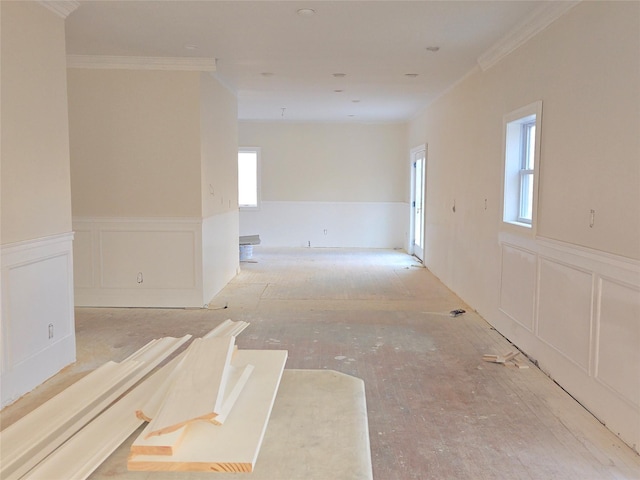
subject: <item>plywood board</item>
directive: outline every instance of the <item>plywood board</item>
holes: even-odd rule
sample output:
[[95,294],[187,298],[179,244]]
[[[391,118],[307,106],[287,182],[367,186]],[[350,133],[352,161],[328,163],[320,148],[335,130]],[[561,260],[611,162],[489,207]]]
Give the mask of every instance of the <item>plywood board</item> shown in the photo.
[[178,366],[179,371],[167,393],[157,414],[150,423],[151,429],[147,436],[159,435],[173,432],[193,421],[213,418],[222,408],[228,372],[234,345],[234,338],[225,336],[194,340],[187,351],[185,357]]
[[287,352],[278,350],[239,350],[233,360],[238,364],[251,364],[255,367],[224,425],[215,425],[210,422],[196,422],[189,425],[181,443],[177,448],[175,454],[170,456],[150,455],[131,455],[127,464],[130,470],[147,471],[196,471],[251,472],[255,465],[287,357]]

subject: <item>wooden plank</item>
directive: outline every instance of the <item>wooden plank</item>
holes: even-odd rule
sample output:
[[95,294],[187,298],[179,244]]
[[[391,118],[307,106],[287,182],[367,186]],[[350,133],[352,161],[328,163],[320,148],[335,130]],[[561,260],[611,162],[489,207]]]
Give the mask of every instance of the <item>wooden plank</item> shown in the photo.
[[[224,424],[246,384],[255,367],[249,363],[241,367],[230,365],[228,385],[232,388],[228,388],[225,397],[221,411],[217,415],[212,421],[215,425],[220,425]],[[237,362],[236,358],[233,359]]]
[[195,422],[188,426],[182,442],[177,448],[175,454],[168,456],[131,454],[128,463],[129,470],[140,471],[194,471],[251,472],[255,465],[287,357],[287,351],[271,350],[238,350],[236,357],[236,365],[251,364],[255,367],[227,420],[223,425],[215,425],[210,422]]
[[521,352],[517,351],[513,351],[503,355],[498,355],[486,354],[482,357],[484,361],[494,363],[499,363],[503,364],[517,356]]
[[0,433],[1,452],[0,477],[4,480],[18,479],[73,435],[153,369],[171,353],[190,338],[190,334],[180,339],[170,338],[150,342],[142,348],[142,354],[138,356],[139,360],[126,360],[121,363],[110,362],[90,373]]
[[[153,428],[150,423],[136,439],[131,446],[130,451],[133,454],[156,455],[173,455],[180,444],[186,431],[185,426],[167,434],[151,436],[149,434]],[[228,388],[221,412],[215,418],[210,421],[217,425],[222,425],[226,420],[248,380],[249,377],[254,369],[254,366],[249,364],[242,366],[238,366],[230,365],[228,384],[231,388]],[[165,384],[170,384],[168,380]]]
[[176,368],[180,370],[168,391],[160,409],[150,423],[150,430],[146,437],[165,434],[175,431],[193,421],[212,419],[222,408],[227,378],[233,350],[235,337],[227,336],[194,340],[190,346],[185,357]]

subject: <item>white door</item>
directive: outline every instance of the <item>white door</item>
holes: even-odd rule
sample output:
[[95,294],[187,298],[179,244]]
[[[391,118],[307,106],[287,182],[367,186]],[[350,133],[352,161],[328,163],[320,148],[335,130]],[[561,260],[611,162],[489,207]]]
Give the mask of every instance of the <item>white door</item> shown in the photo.
[[411,249],[413,254],[422,261],[424,260],[424,219],[425,197],[426,163],[426,145],[412,150],[412,215],[411,222],[413,226],[412,231],[412,244]]

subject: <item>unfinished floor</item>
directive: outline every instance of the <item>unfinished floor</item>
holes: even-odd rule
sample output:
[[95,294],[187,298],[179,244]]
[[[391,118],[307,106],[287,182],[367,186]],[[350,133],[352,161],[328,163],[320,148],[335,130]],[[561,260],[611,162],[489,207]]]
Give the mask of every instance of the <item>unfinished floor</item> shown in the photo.
[[[380,480],[431,479],[551,479],[574,480],[640,479],[640,457],[609,431],[537,368],[519,369],[483,362],[482,354],[505,353],[514,347],[410,256],[400,251],[332,249],[269,249],[256,246],[252,260],[241,264],[242,272],[204,309],[140,309],[80,308],[76,310],[78,362],[1,412],[2,429],[106,360],[122,360],[151,339],[164,336],[201,335],[228,318],[252,323],[236,340],[241,349],[288,349],[287,369],[331,369],[362,378],[365,383],[374,478]],[[172,479],[213,479],[217,474],[128,472],[123,464],[129,444],[124,444],[91,478]],[[458,317],[448,316],[451,309],[464,308],[468,313]]]

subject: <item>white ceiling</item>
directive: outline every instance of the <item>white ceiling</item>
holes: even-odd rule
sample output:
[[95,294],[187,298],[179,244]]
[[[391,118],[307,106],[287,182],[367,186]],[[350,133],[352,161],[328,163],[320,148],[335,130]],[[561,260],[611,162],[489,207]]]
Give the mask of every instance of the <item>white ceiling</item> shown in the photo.
[[[66,19],[67,54],[157,57],[203,57],[216,59],[216,77],[238,95],[239,119],[340,122],[394,122],[408,120],[475,67],[479,57],[545,2],[520,0],[516,1],[362,1],[352,0],[330,1],[237,1],[191,0],[103,1],[84,0]],[[295,13],[302,8],[314,9],[314,16],[302,16]],[[334,78],[333,73],[346,73],[344,78]],[[436,53],[426,50],[434,46],[440,47]],[[186,49],[187,45],[196,45],[197,49]]]

